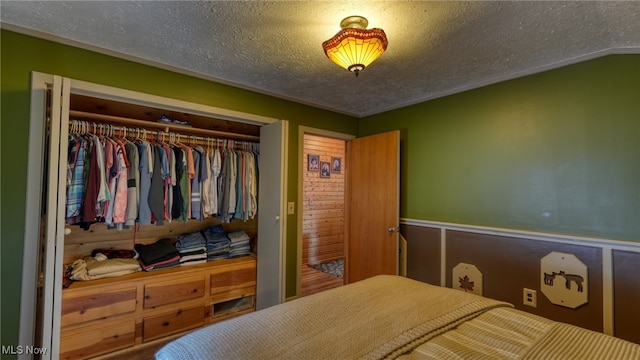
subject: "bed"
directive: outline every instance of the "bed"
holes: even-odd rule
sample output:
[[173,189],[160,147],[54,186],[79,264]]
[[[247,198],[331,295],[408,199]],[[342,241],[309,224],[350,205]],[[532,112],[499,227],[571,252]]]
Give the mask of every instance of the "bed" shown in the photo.
[[155,354],[157,360],[204,359],[400,359],[404,360],[425,359],[497,359],[640,359],[640,345],[574,326],[553,321],[515,309],[510,304],[447,288],[435,286],[398,276],[380,275],[348,285],[285,303],[197,330],[167,344]]

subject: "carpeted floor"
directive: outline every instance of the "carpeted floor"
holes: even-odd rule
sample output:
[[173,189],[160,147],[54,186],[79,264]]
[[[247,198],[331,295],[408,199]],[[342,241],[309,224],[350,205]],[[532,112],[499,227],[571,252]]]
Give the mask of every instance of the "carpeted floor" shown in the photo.
[[309,264],[308,266],[326,273],[341,279],[343,278],[344,265],[343,258],[335,260],[317,264]]

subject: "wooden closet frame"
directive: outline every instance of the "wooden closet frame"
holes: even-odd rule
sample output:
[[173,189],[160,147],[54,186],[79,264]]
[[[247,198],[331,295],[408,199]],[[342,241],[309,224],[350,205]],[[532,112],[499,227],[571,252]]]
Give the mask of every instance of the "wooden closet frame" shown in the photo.
[[[64,206],[59,200],[65,198],[65,185],[61,174],[56,171],[45,172],[46,157],[50,149],[60,149],[58,154],[66,152],[66,144],[60,143],[67,135],[70,112],[69,98],[72,93],[89,97],[211,118],[260,126],[260,139],[270,137],[279,141],[267,141],[270,146],[261,145],[261,163],[274,163],[274,183],[262,174],[258,193],[269,193],[266,200],[261,201],[260,213],[261,218],[274,220],[259,222],[259,231],[262,235],[258,250],[265,259],[258,262],[258,308],[267,307],[284,301],[285,280],[284,265],[285,258],[286,222],[286,210],[288,122],[283,120],[127,90],[32,71],[31,78],[31,99],[27,172],[28,170],[26,203],[19,339],[19,344],[35,344],[36,338],[41,335],[40,343],[49,349],[43,359],[55,358],[59,352],[61,281],[63,251],[55,251],[56,244],[64,244],[64,218],[60,211]],[[46,306],[44,319],[52,319],[53,323],[42,325],[42,334],[36,334],[36,311],[38,283],[44,283],[45,303],[51,302],[53,306]],[[40,259],[41,246],[54,249],[54,257],[47,255],[43,270],[39,271],[36,259]],[[54,161],[49,164],[49,169],[58,169],[65,161],[58,155],[53,155]],[[46,228],[42,228],[43,214],[57,214],[57,221],[49,221]],[[48,199],[43,202],[43,196],[50,183],[58,184],[57,191],[46,191]],[[47,109],[47,94],[61,94],[60,98],[52,95]],[[271,248],[261,251],[260,245],[264,243]],[[270,148],[266,160],[264,154],[264,148]],[[163,130],[173,125],[163,124]],[[249,139],[246,135],[240,135],[240,139]],[[180,133],[187,130],[179,126]],[[270,191],[261,191],[266,186]],[[51,124],[61,124],[57,128]],[[51,142],[47,143],[47,135]],[[262,305],[260,299],[263,293]],[[47,115],[51,115],[47,122]]]

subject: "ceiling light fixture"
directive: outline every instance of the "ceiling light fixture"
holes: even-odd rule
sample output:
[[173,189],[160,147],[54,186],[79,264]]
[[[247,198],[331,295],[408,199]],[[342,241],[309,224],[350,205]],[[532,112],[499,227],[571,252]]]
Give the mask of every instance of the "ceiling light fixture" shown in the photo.
[[342,29],[333,37],[322,44],[326,56],[332,61],[338,65],[354,73],[357,77],[360,71],[364,69],[381,55],[386,50],[388,43],[385,32],[380,28],[366,29],[369,20],[361,16],[351,16],[342,20],[340,24]]

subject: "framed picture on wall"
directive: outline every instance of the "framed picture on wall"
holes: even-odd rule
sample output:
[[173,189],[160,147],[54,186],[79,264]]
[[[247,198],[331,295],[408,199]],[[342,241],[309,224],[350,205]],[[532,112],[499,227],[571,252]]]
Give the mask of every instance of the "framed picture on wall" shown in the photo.
[[319,155],[313,155],[309,154],[308,157],[308,171],[319,171]]
[[329,178],[330,176],[330,163],[328,162],[320,162],[320,177],[323,178]]
[[331,163],[331,172],[334,173],[340,173],[341,171],[341,158],[333,157]]

